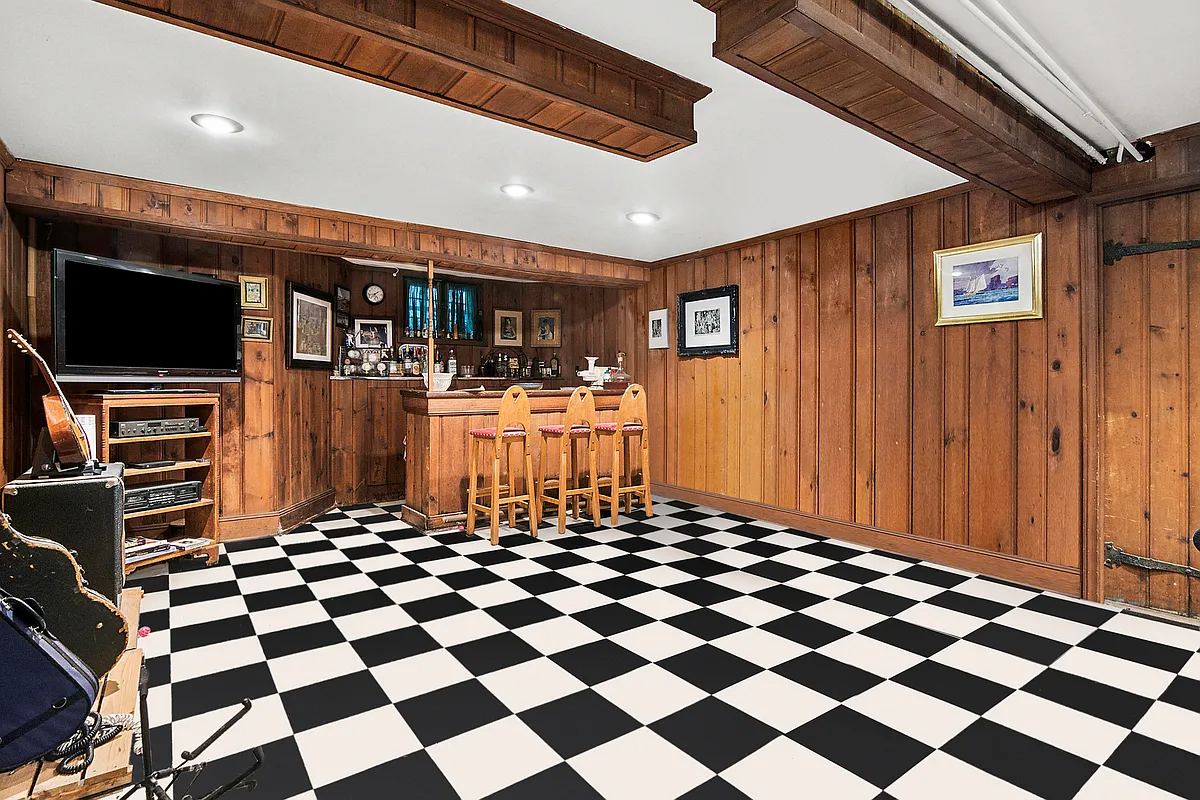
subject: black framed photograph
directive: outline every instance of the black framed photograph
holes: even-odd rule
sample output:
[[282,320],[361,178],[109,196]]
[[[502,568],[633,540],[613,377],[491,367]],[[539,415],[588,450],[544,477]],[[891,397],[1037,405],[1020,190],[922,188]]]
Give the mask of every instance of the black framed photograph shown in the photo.
[[339,317],[343,315],[349,316],[351,309],[351,293],[349,288],[336,283],[334,288],[335,304],[335,311]]
[[334,299],[332,295],[316,289],[288,281],[286,285],[287,306],[286,343],[285,341],[286,368],[332,369],[335,359],[335,352],[333,336]]
[[393,322],[389,319],[379,319],[358,318],[354,319],[354,332],[356,344],[360,347],[379,348],[390,347],[393,343]]
[[727,285],[715,288],[678,294],[678,326],[677,353],[681,356],[738,355],[738,285]]

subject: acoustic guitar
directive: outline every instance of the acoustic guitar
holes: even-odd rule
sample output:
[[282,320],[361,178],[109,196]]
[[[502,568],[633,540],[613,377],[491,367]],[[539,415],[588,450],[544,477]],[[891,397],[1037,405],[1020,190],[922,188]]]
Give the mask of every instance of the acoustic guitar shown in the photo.
[[43,396],[43,405],[49,435],[61,464],[66,467],[76,467],[85,465],[93,460],[91,449],[83,430],[66,397],[45,360],[24,337],[13,329],[8,329],[7,334],[20,350],[31,357],[51,391]]
[[13,528],[7,515],[0,514],[0,587],[15,597],[32,599],[39,606],[49,631],[93,671],[97,677],[103,676],[114,667],[126,649],[128,630],[126,618],[108,599],[85,587],[79,567],[66,548],[51,540],[23,535]]

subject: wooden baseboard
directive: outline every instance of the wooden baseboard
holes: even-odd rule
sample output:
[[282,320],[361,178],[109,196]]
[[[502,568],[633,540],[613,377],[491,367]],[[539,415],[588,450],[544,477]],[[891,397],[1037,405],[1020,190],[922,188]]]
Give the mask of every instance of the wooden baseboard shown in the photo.
[[297,526],[334,507],[334,491],[329,489],[313,497],[277,511],[257,514],[222,517],[219,521],[221,541],[232,541],[277,535]]
[[655,483],[651,485],[654,494],[791,527],[824,536],[835,538],[1001,579],[1015,583],[1049,590],[1075,597],[1081,596],[1080,571],[1076,568],[1039,562],[1019,557],[823,517],[671,485]]
[[432,531],[453,527],[465,522],[467,516],[465,512],[451,513],[429,517],[405,504],[401,506],[401,519],[419,530]]

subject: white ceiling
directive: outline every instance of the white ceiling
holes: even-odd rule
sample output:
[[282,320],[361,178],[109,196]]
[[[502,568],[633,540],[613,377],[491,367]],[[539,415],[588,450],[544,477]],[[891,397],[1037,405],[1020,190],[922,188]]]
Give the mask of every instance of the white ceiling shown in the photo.
[[[695,107],[699,144],[647,164],[502,123],[85,0],[0,0],[0,136],[18,157],[263,198],[506,237],[650,261],[729,242],[958,183],[958,178],[711,58],[715,16],[691,0],[520,0],[515,4],[712,87],[714,92]],[[244,122],[246,132],[226,139],[211,136],[188,122],[197,111],[224,114]],[[499,185],[516,181],[535,186],[536,194],[518,202],[498,192]],[[641,229],[624,219],[628,211],[648,209],[663,217],[657,226]]]
[[[691,0],[517,0],[514,4],[713,87],[713,93],[695,107],[699,144],[646,165],[83,0],[0,0],[0,136],[19,157],[323,208],[446,227],[643,260],[655,260],[812,221],[958,183],[958,178],[711,58],[715,16]],[[1134,138],[1200,120],[1200,57],[1195,56],[1200,24],[1197,0],[1001,0]],[[1116,143],[981,27],[956,0],[917,0],[1104,148]],[[247,131],[231,138],[213,137],[188,122],[197,111],[225,114],[244,122]],[[626,212],[644,209],[662,215],[661,224],[641,229],[625,220]],[[537,192],[524,200],[508,199],[497,188],[507,182],[529,183]]]
[[[975,5],[996,19],[996,2],[1009,12],[1132,140],[1200,121],[1200,49],[1200,1],[1185,0],[974,0]],[[972,14],[959,0],[912,0],[918,6],[929,13],[1102,150],[1116,147],[1117,140],[1095,120],[1088,117]]]

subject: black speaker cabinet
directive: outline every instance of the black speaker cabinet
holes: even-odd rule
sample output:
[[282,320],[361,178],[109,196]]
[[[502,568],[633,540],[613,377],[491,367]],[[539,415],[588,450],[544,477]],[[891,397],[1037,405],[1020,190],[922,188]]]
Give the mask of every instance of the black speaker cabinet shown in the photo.
[[74,553],[88,586],[118,604],[124,584],[124,536],[123,463],[102,465],[103,471],[95,475],[81,477],[34,479],[27,473],[3,487],[3,511],[11,517],[13,527],[20,533],[56,541]]

